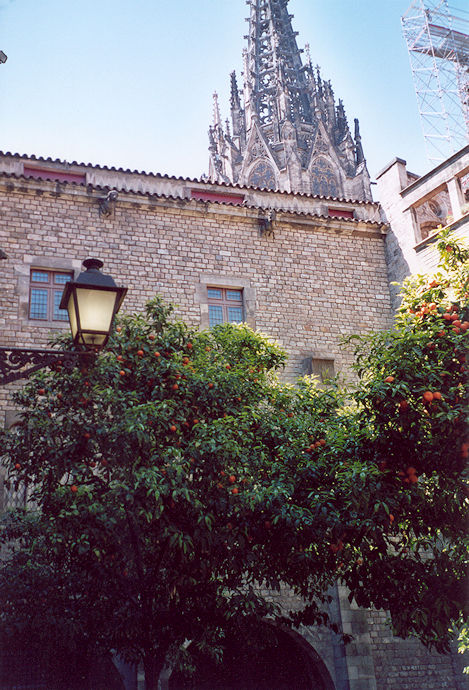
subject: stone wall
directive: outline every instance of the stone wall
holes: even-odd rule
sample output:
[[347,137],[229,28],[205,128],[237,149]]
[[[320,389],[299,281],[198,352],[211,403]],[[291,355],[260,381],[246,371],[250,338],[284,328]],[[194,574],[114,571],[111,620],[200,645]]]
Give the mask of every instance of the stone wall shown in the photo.
[[376,678],[377,688],[384,690],[456,690],[467,690],[469,686],[469,677],[462,674],[463,659],[454,649],[451,654],[445,655],[432,652],[422,645],[419,640],[412,638],[404,640],[394,637],[386,623],[387,615],[384,611],[369,611],[368,616],[370,643]]
[[381,225],[333,218],[314,218],[293,212],[277,213],[273,236],[260,235],[257,209],[185,200],[121,193],[111,216],[107,218],[99,215],[96,192],[87,187],[64,185],[65,191],[59,190],[53,181],[0,179],[0,246],[9,258],[1,262],[0,283],[0,345],[45,346],[51,326],[28,320],[29,274],[32,267],[78,271],[81,259],[96,255],[104,261],[104,269],[129,288],[123,309],[129,311],[142,309],[146,300],[159,293],[177,305],[177,313],[194,326],[207,325],[206,285],[237,286],[244,289],[248,322],[286,347],[291,355],[286,375],[292,378],[304,372],[304,364],[310,357],[335,359],[335,370],[349,370],[352,356],[339,348],[341,337],[349,334],[388,327],[391,317]]

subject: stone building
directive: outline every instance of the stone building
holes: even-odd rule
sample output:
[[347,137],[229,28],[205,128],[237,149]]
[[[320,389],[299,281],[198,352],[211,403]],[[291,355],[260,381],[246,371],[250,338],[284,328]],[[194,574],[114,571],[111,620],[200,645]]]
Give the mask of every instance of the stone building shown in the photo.
[[[436,268],[436,256],[434,248],[439,228],[450,226],[456,238],[469,238],[469,144],[421,177],[406,170],[406,161],[397,157],[376,175],[382,207],[390,226],[386,241],[386,257],[390,280],[401,282],[403,278],[412,273],[431,271]],[[390,285],[394,309],[398,304],[398,287]]]
[[[286,375],[292,381],[300,374],[350,373],[351,354],[340,346],[341,336],[389,327],[393,313],[389,285],[407,243],[412,246],[409,225],[396,223],[391,202],[382,202],[394,231],[390,232],[379,204],[373,201],[357,123],[352,138],[341,101],[336,106],[330,82],[324,82],[308,57],[304,66],[287,11],[287,0],[252,0],[242,97],[232,75],[232,126],[222,127],[217,106],[210,134],[210,170],[207,178],[196,180],[0,152],[0,347],[45,347],[50,332],[69,327],[58,305],[64,283],[78,274],[82,260],[92,254],[104,260],[105,270],[129,288],[123,310],[138,311],[156,292],[177,305],[177,313],[192,325],[206,328],[220,320],[243,321],[271,336],[286,348],[290,357]],[[342,630],[355,638],[346,649],[332,633],[307,628],[285,638],[284,650],[272,650],[270,688],[279,687],[282,668],[289,670],[298,690],[460,690],[467,688],[456,657],[431,654],[418,642],[394,639],[386,626],[386,613],[361,610],[348,602],[346,589],[338,585],[333,594],[332,613]],[[402,162],[396,161],[379,177],[399,200],[425,184],[411,178],[392,191],[395,174],[403,176]],[[0,388],[0,422],[9,425],[16,415],[10,397],[17,383]],[[0,489],[0,509],[25,499]],[[126,679],[127,690],[138,688],[135,675]],[[38,687],[31,679],[23,678],[23,687]],[[8,686],[0,668],[0,688]]]

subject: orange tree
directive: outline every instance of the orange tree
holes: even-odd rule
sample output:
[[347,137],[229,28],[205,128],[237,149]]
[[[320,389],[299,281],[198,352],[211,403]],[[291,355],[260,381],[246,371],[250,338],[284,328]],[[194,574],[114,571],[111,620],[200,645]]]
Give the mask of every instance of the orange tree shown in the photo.
[[[156,298],[143,314],[123,318],[106,352],[84,361],[81,370],[40,373],[16,395],[22,413],[18,427],[0,438],[12,485],[28,484],[34,511],[6,516],[2,539],[14,544],[0,567],[0,594],[6,605],[0,613],[0,632],[18,645],[26,636],[44,649],[52,639],[91,655],[117,652],[123,659],[144,665],[147,690],[155,688],[162,667],[196,647],[217,654],[227,625],[247,635],[251,625],[268,614],[288,624],[330,624],[326,606],[329,588],[340,578],[358,604],[389,610],[395,631],[402,636],[414,634],[443,652],[451,639],[449,628],[464,608],[464,525],[467,389],[464,356],[468,322],[467,255],[455,244],[444,240],[445,263],[439,276],[407,281],[395,330],[356,340],[359,385],[345,397],[334,387],[320,391],[306,378],[294,387],[279,383],[276,376],[286,357],[277,345],[244,326],[223,325],[208,332],[195,332],[170,316],[170,309]],[[305,601],[303,608],[279,609],[260,595],[260,587],[277,589],[284,584]]]
[[[260,585],[278,589],[283,582],[311,602],[306,615],[311,622],[328,622],[320,605],[335,577],[335,558],[330,549],[329,519],[324,502],[330,497],[333,479],[326,458],[328,426],[337,418],[337,396],[305,382],[298,388],[281,385],[274,376],[286,359],[280,348],[245,326],[224,325],[209,332],[195,332],[170,316],[171,309],[157,298],[148,305],[146,315],[123,317],[106,352],[84,359],[80,370],[56,369],[36,375],[15,397],[22,413],[15,429],[2,435],[1,443],[12,486],[28,485],[31,506],[27,513],[6,514],[1,537],[11,548],[0,568],[0,594],[6,605],[0,613],[0,630],[7,644],[41,649],[42,666],[59,679],[64,670],[55,668],[59,649],[70,648],[81,657],[78,687],[85,687],[92,656],[115,651],[128,662],[143,663],[147,689],[154,688],[164,663],[176,657],[186,639],[216,653],[224,628],[238,626],[245,633],[255,621],[269,614],[291,618],[260,595]],[[295,501],[295,493],[306,481],[321,485],[321,495],[313,508]],[[301,488],[297,500],[308,499]]]
[[449,628],[467,608],[467,498],[467,462],[469,455],[468,411],[469,275],[469,252],[444,231],[438,243],[441,260],[437,274],[412,276],[402,286],[402,301],[393,330],[355,339],[356,370],[359,376],[359,384],[353,396],[357,406],[354,416],[355,429],[349,444],[348,455],[356,460],[356,472],[365,472],[362,484],[364,511],[373,518],[367,530],[359,519],[353,535],[361,552],[359,567],[348,568],[344,578],[359,605],[372,605],[390,611],[395,632],[400,635],[417,634],[424,643],[444,652],[453,636]]

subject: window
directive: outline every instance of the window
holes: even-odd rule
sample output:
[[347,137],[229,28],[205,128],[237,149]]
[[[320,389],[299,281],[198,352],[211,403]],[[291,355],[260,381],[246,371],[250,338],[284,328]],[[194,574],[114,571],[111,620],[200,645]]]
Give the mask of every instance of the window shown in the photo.
[[310,355],[302,360],[299,374],[302,376],[310,376],[312,375],[318,378],[318,382],[321,387],[324,384],[335,375],[335,364],[333,359],[327,358],[320,358],[317,356],[310,356]]
[[211,327],[225,322],[238,323],[244,322],[243,291],[239,289],[212,287],[207,287],[208,306],[209,314],[209,326]]
[[348,219],[353,219],[354,217],[354,212],[353,210],[349,210],[336,208],[328,208],[328,213],[329,217],[341,218]]
[[321,384],[325,382],[329,379],[334,377],[334,360],[329,359],[325,359],[311,358],[311,372],[313,375],[318,377]]
[[59,308],[60,303],[64,286],[68,282],[73,279],[73,273],[69,272],[50,271],[41,269],[31,269],[30,276],[29,317],[32,320],[47,321],[68,321],[68,315],[67,311]]
[[72,182],[78,184],[86,184],[86,175],[83,173],[74,173],[63,170],[35,167],[24,166],[24,176],[36,179],[43,179],[61,182]]
[[227,203],[237,205],[241,205],[244,201],[244,195],[239,195],[223,193],[217,191],[209,190],[209,191],[198,189],[191,189],[191,198],[203,201],[207,201],[223,203]]

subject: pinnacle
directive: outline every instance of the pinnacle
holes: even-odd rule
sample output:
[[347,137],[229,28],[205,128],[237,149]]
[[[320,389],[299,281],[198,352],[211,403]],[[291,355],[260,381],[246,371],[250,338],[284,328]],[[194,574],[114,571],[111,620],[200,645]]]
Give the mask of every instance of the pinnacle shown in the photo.
[[[235,71],[230,76],[231,132],[228,124],[223,130],[217,94],[214,95],[214,126],[218,132],[218,145],[212,147],[211,174],[219,176],[221,165],[226,176],[234,182],[272,188],[288,189],[335,196],[347,193],[350,198],[358,198],[364,189],[366,197],[372,199],[368,179],[353,181],[363,167],[364,158],[359,131],[355,131],[355,143],[351,137],[342,100],[336,103],[331,81],[323,79],[319,65],[313,67],[310,44],[300,50],[292,24],[293,16],[287,10],[288,0],[247,0],[250,11],[247,45],[243,52],[242,88],[239,90]],[[350,190],[345,191],[342,180],[350,179]],[[262,142],[252,134],[255,129],[260,133]],[[233,157],[228,161],[226,151]]]

